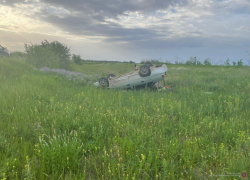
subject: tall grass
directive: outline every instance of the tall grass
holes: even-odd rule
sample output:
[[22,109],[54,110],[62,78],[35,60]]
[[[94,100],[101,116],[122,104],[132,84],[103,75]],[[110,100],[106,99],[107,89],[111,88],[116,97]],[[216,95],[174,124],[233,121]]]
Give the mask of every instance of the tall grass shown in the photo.
[[[250,165],[249,159],[250,141],[249,132],[250,84],[248,80],[250,76],[248,68],[203,67],[199,66],[193,67],[170,66],[165,83],[173,88],[173,92],[162,92],[146,90],[136,91],[109,90],[96,88],[90,85],[83,86],[53,75],[49,75],[34,70],[22,62],[7,58],[0,61],[0,179],[140,179],[209,179],[220,178],[225,172],[237,174],[224,177],[229,179],[238,178],[241,172],[248,169]],[[214,94],[205,94],[211,90]],[[93,70],[93,75],[99,72]]]

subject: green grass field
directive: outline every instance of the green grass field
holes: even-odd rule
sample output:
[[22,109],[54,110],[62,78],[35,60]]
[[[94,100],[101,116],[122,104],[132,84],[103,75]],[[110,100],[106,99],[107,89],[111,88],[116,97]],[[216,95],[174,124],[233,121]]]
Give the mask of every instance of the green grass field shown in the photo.
[[[0,179],[119,179],[198,179],[240,179],[242,171],[250,172],[250,134],[249,130],[250,104],[250,67],[195,66],[169,65],[165,83],[174,90],[167,92],[161,92],[149,89],[138,91],[108,90],[94,87],[90,84],[84,84],[71,82],[62,77],[33,70],[23,60],[4,58],[0,60]],[[133,70],[133,64],[111,63],[98,64],[94,63],[88,63],[81,65],[72,64],[72,69],[79,72],[90,75],[98,74],[102,76],[112,73],[119,75]],[[215,94],[208,94],[204,92],[212,92]],[[217,176],[226,174],[231,176]]]

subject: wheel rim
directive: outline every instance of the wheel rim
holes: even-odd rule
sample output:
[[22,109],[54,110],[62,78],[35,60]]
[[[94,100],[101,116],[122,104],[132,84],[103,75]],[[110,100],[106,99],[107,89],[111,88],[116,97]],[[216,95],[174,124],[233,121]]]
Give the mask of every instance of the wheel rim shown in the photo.
[[101,79],[100,82],[101,86],[107,86],[107,81],[105,79]]
[[148,72],[148,68],[146,67],[142,67],[141,70],[142,75],[143,74],[147,74]]

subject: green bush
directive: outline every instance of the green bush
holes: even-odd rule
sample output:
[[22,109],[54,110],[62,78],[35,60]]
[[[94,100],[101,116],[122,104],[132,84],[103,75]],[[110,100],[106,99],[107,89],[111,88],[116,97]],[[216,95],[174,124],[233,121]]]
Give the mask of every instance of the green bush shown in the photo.
[[204,65],[213,65],[211,63],[211,59],[207,58],[204,60]]
[[159,60],[155,59],[144,59],[146,60],[142,60],[140,63],[140,64],[144,64],[148,62],[151,62],[153,64],[158,64],[161,62]]
[[202,62],[198,61],[197,60],[197,65],[203,65]]
[[4,57],[8,57],[9,55],[7,48],[3,47],[0,45],[0,58]]
[[230,59],[228,57],[225,63],[224,61],[225,66],[230,66]]
[[54,52],[57,57],[59,57],[59,68],[66,69],[70,69],[70,60],[69,62],[71,54],[70,53],[70,48],[63,44],[57,41],[54,41],[50,43],[46,40],[42,43],[43,46],[48,47]]
[[10,52],[10,57],[15,57],[20,58],[18,57],[25,58],[26,57],[26,53],[19,51],[12,51],[14,52]]
[[38,44],[32,45],[34,44],[29,45],[25,44],[25,51],[27,55],[27,59],[29,63],[33,64],[34,66],[39,67],[46,66],[51,68],[55,68],[70,69],[70,62],[69,62],[71,54],[70,53],[70,48],[69,48],[65,45],[57,41],[54,41],[50,43],[46,40],[39,45]]
[[5,52],[1,52],[0,50],[0,58],[4,57],[8,57],[8,54]]
[[73,54],[72,58],[73,62],[79,65],[82,65],[82,61],[84,60],[82,60],[80,55],[77,55]]
[[241,59],[237,61],[237,66],[243,66],[243,64],[242,59]]
[[185,64],[190,65],[196,65],[197,63],[197,61],[196,57],[192,57],[192,55],[189,60],[187,60]]
[[27,55],[27,62],[33,65],[38,68],[40,68],[46,66],[50,68],[59,68],[59,61],[60,61],[59,57],[55,55],[55,54],[52,50],[52,49],[44,47],[40,45],[29,45],[25,44],[25,48]]

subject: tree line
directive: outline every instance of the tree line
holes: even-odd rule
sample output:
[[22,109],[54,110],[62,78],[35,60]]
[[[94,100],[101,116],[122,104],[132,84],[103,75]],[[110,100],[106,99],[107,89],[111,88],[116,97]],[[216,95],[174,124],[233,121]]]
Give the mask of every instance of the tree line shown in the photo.
[[[25,51],[23,52],[16,51],[9,53],[9,57],[20,57],[24,58],[31,64],[38,68],[46,66],[51,68],[55,68],[70,69],[70,61],[72,61],[76,64],[81,65],[86,62],[107,63],[128,63],[135,64],[135,62],[131,60],[129,61],[122,61],[124,62],[119,61],[97,60],[83,59],[80,55],[72,54],[71,53],[70,47],[58,41],[48,42],[46,39],[39,44],[32,44],[32,43],[24,45]],[[209,66],[212,65],[210,58],[207,58],[202,61],[199,60],[195,57],[191,56],[186,62],[179,61],[178,56],[173,63],[167,60],[163,63],[161,59],[145,59],[140,62],[141,65],[147,62],[151,62],[153,64],[174,64],[197,65],[205,65]],[[232,61],[232,66],[243,66],[243,60],[241,59],[237,61]],[[223,65],[227,66],[231,66],[230,59],[228,58]],[[250,57],[250,52],[249,55]]]
[[[164,62],[161,61],[157,59],[149,59],[143,60],[139,63],[141,64],[145,64],[147,62],[151,62],[153,64],[163,64],[161,63],[167,64],[171,64],[188,65],[203,65],[210,66],[212,65],[211,60],[210,58],[206,58],[202,61],[196,59],[198,58],[192,56],[185,62],[179,61],[178,58],[174,62],[174,63],[171,62],[167,60]],[[237,61],[232,61],[232,66],[243,66],[243,60],[241,59]],[[221,65],[230,66],[231,66],[230,60],[228,57],[227,60]],[[250,57],[250,52],[249,55]]]

